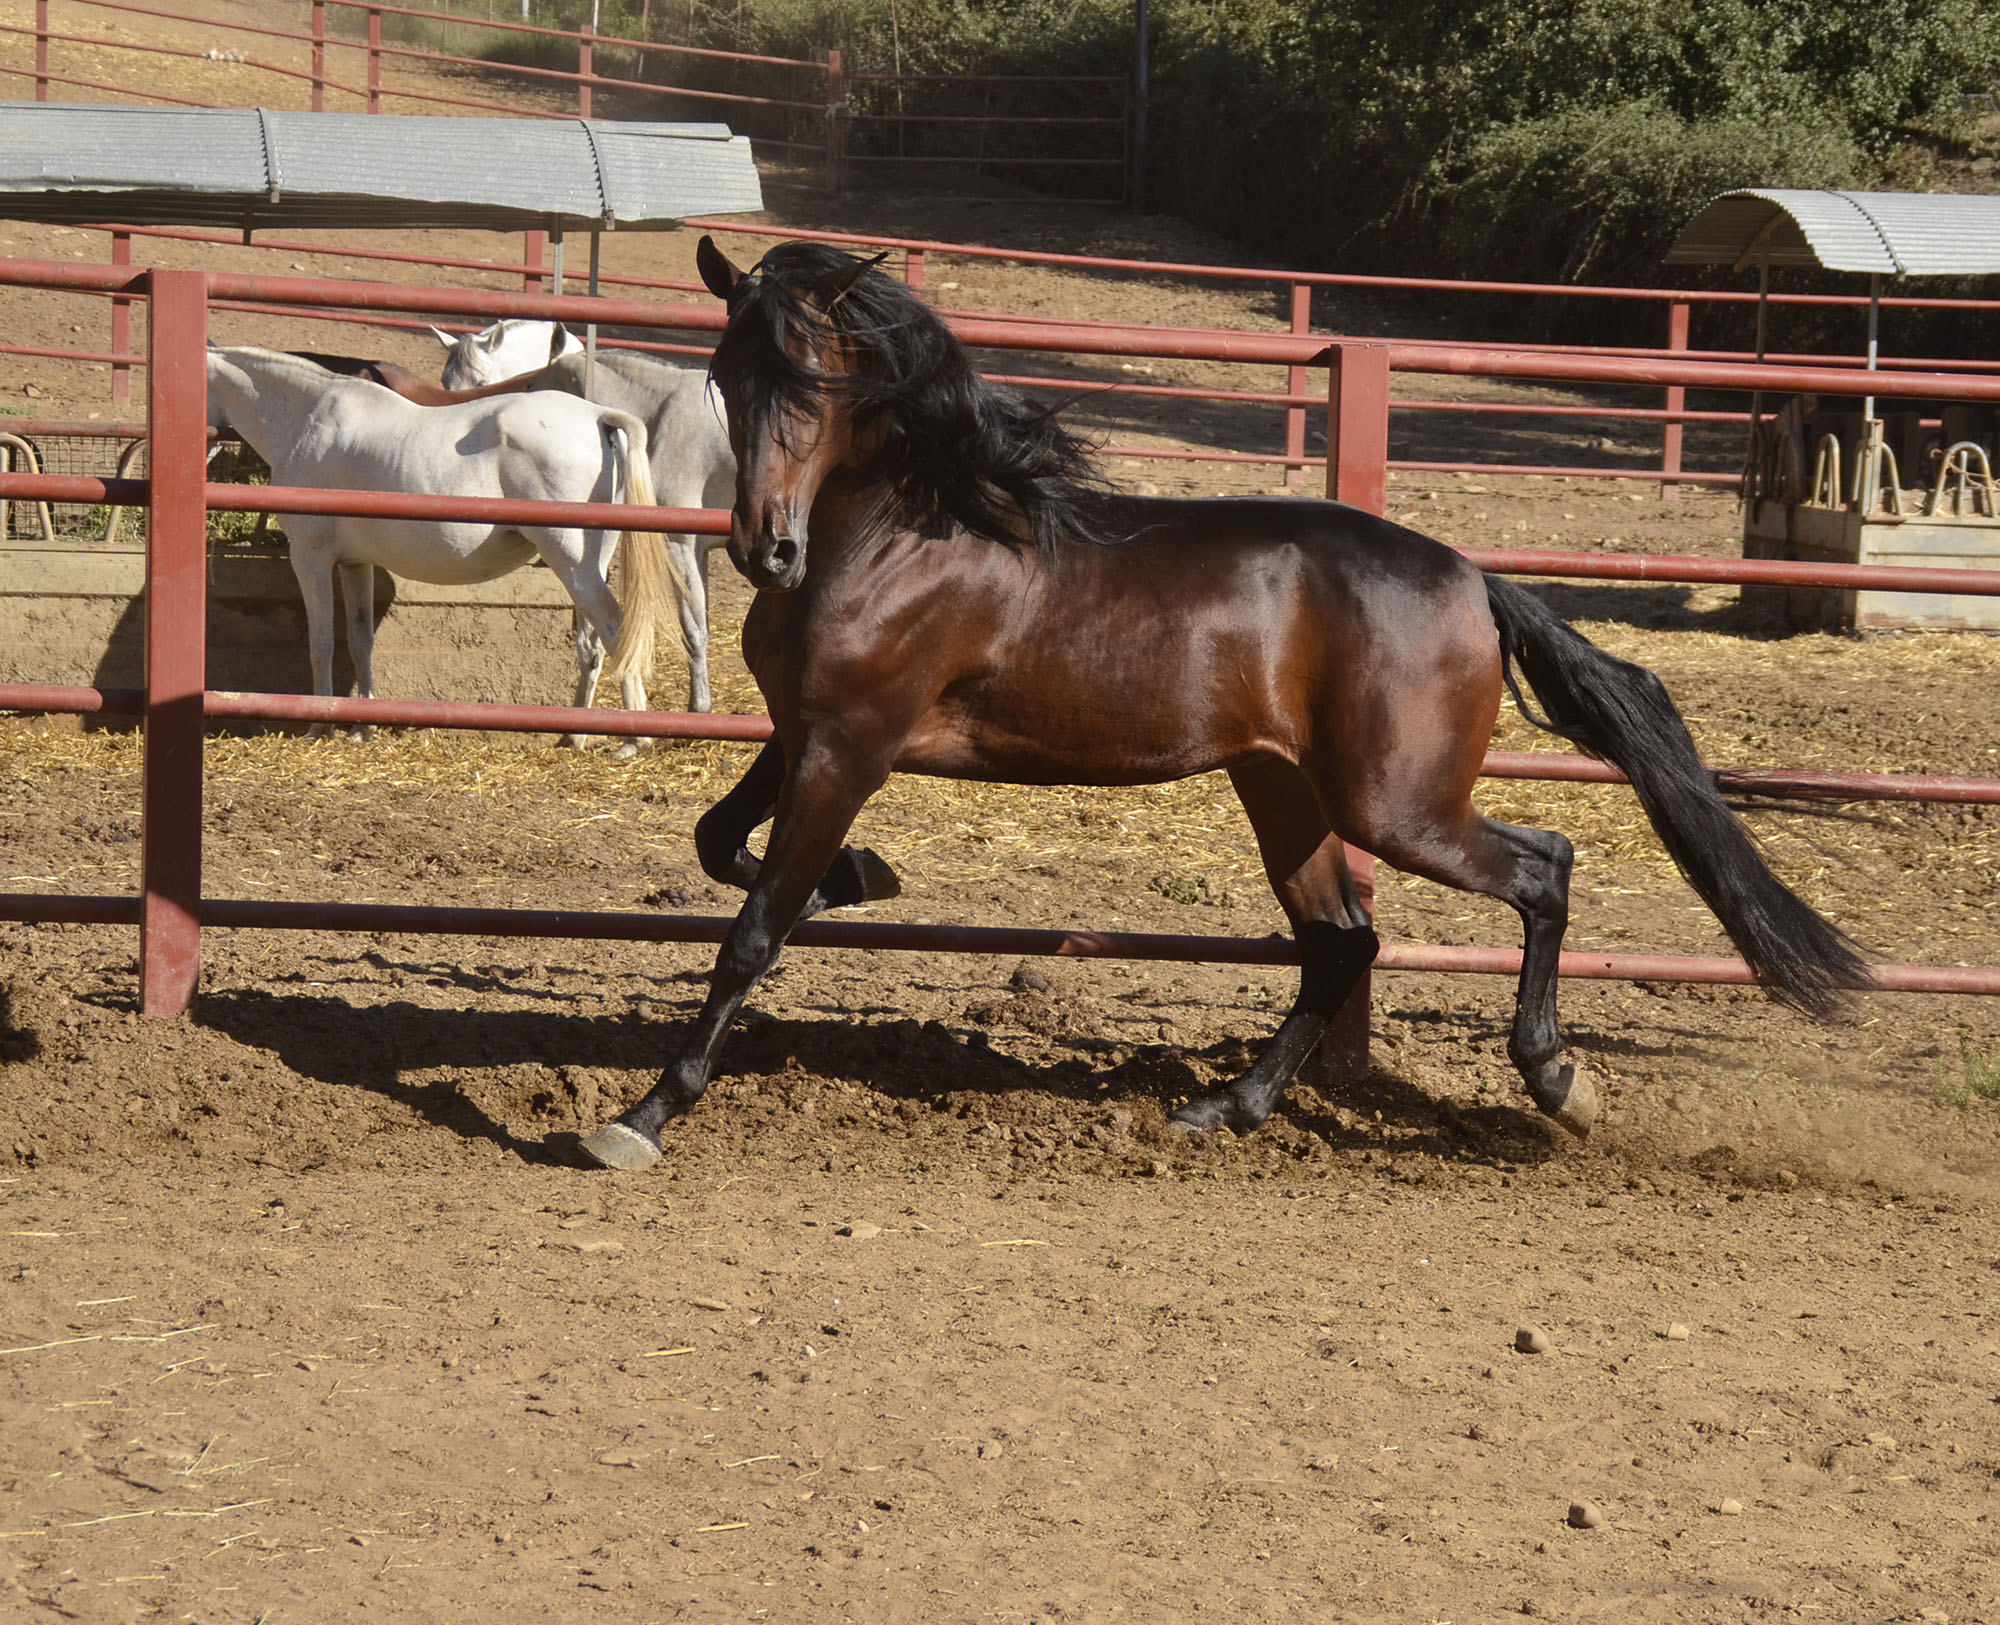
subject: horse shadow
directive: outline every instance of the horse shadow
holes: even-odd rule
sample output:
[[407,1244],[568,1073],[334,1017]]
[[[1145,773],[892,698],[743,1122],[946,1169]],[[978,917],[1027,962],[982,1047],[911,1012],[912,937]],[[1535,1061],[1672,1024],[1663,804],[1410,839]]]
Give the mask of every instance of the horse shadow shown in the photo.
[[[201,1025],[275,1057],[295,1073],[326,1085],[394,1101],[462,1140],[486,1142],[529,1164],[566,1165],[574,1160],[573,1135],[556,1129],[539,1136],[518,1134],[471,1099],[456,1080],[467,1073],[522,1064],[643,1073],[665,1062],[679,1024],[632,1012],[592,1014],[546,1009],[443,1009],[402,1001],[361,1007],[336,997],[241,989],[204,994],[196,1017]],[[1007,1052],[983,1029],[880,1012],[876,1020],[835,1013],[802,1019],[749,1013],[726,1042],[715,1081],[775,1075],[796,1066],[817,1077],[860,1085],[891,1101],[914,1101],[940,1111],[963,1111],[969,1097],[1000,1104],[1032,1097],[1089,1109],[1121,1104],[1160,1118],[1243,1060],[1246,1040],[1230,1037],[1199,1047],[1076,1038],[1053,1060],[1030,1063]],[[1419,1151],[1457,1161],[1525,1165],[1550,1155],[1557,1141],[1534,1112],[1501,1104],[1464,1110],[1432,1098],[1387,1066],[1376,1065],[1359,1081],[1335,1085],[1315,1078],[1312,1066],[1279,1109],[1279,1116],[1334,1151]],[[437,1081],[411,1082],[413,1074],[444,1073]]]
[[[295,593],[274,596],[269,588],[273,562],[291,577],[282,557],[211,557],[211,587],[206,609],[204,682],[210,690],[267,693],[312,693],[313,685],[303,600]],[[141,593],[122,606],[93,664],[91,685],[101,688],[142,688],[145,684],[145,599]],[[377,632],[397,601],[396,583],[387,570],[376,570],[373,619]],[[352,694],[356,682],[344,632],[335,641],[333,683],[336,694]],[[141,726],[137,716],[89,714],[82,719],[85,731],[132,732]],[[302,732],[304,724],[235,721],[208,725],[214,732]],[[231,577],[260,567],[263,579],[244,589],[232,588]]]
[[[529,1163],[568,1163],[559,1136],[539,1138],[517,1135],[463,1092],[458,1081],[465,1074],[529,1061],[554,1067],[600,1067],[631,1071],[658,1064],[662,1057],[660,1024],[629,1015],[593,1016],[548,1009],[486,1010],[436,1008],[403,1000],[362,1007],[337,997],[241,989],[204,993],[196,1011],[196,1022],[245,1046],[274,1056],[293,1072],[323,1084],[396,1101],[430,1123],[468,1141],[485,1141]],[[434,1082],[408,1082],[410,1075],[435,1071],[447,1074]]]

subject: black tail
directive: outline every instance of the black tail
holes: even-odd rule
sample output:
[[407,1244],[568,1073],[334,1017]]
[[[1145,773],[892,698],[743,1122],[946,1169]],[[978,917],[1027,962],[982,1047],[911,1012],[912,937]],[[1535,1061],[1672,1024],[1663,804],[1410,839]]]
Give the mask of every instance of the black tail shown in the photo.
[[[1489,575],[1485,578],[1490,607],[1498,628],[1506,682],[1528,720],[1573,742],[1625,772],[1670,856],[1721,923],[1749,966],[1780,1000],[1821,1017],[1835,1010],[1842,990],[1873,985],[1863,957],[1852,941],[1777,879],[1724,801],[1663,685],[1652,672],[1600,650],[1525,590]],[[1532,713],[1515,682],[1517,665],[1547,713],[1546,722]]]

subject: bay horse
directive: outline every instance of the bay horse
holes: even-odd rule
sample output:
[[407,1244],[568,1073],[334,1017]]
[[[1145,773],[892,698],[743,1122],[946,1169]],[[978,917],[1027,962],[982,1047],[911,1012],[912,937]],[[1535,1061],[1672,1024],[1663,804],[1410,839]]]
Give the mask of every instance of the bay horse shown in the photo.
[[[295,354],[245,346],[210,348],[207,359],[209,425],[234,430],[266,460],[277,485],[567,502],[653,502],[644,422],[554,391],[507,394],[431,407],[418,405],[364,376],[342,374]],[[284,514],[289,556],[304,601],[314,693],[331,695],[335,573],[339,574],[358,694],[372,698],[373,569],[436,585],[490,581],[541,558],[575,604],[576,685],[571,704],[588,706],[607,664],[629,709],[646,709],[644,674],[650,668],[655,626],[673,592],[670,562],[655,536],[635,531],[625,540],[624,603],[608,585],[620,532],[570,526]]]
[[[1470,800],[1506,686],[1532,720],[1619,767],[1631,780],[1662,843],[1775,997],[1822,1016],[1871,977],[1857,948],[1775,877],[1725,803],[1658,677],[1597,648],[1531,595],[1404,526],[1335,502],[1283,498],[1173,499],[1126,496],[1095,477],[1085,448],[1043,408],[985,382],[942,322],[902,285],[830,246],[787,242],[742,273],[705,238],[697,255],[704,282],[729,308],[713,364],[739,466],[729,556],[757,590],[742,642],[776,731],[741,781],[697,822],[696,845],[707,874],[748,891],[717,958],[707,999],[655,1087],[581,1144],[597,1164],[638,1169],[659,1159],[661,1127],[703,1095],[729,1024],[796,922],[823,909],[896,895],[897,877],[876,855],[842,845],[852,819],[892,771],[1029,784],[1132,785],[1225,770],[1251,822],[1265,870],[1302,950],[1299,994],[1274,1037],[1245,1075],[1191,1098],[1172,1117],[1188,1129],[1259,1127],[1378,950],[1342,851],[1345,841],[1413,874],[1507,902],[1524,920],[1525,944],[1508,1052],[1537,1108],[1580,1137],[1596,1116],[1595,1086],[1560,1041],[1554,996],[1573,854],[1566,836],[1481,817]],[[768,817],[773,823],[761,861],[746,839]]]

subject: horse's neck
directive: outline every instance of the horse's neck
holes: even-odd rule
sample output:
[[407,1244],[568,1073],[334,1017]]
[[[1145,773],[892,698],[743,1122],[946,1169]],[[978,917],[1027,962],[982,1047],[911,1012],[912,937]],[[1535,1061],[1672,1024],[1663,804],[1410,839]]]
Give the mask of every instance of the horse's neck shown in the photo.
[[324,373],[286,366],[283,362],[244,364],[231,359],[211,378],[210,387],[222,394],[228,423],[274,468],[278,460],[273,452],[296,444],[312,411],[324,397],[331,381]]

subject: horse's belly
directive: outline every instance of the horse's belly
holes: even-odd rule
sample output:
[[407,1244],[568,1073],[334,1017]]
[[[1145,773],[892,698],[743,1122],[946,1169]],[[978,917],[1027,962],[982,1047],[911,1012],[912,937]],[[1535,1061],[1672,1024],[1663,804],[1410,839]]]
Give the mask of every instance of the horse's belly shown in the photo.
[[364,521],[347,523],[336,534],[336,550],[341,561],[373,563],[401,577],[436,585],[465,585],[494,580],[528,564],[537,557],[535,548],[520,533],[473,525],[440,525],[424,522]]
[[1269,747],[1265,741],[1233,728],[1225,739],[1213,729],[1179,727],[1169,718],[1075,716],[1038,719],[1038,726],[1016,726],[1004,719],[941,708],[910,734],[897,758],[896,770],[933,776],[1023,783],[1104,785],[1158,783],[1193,776]]

